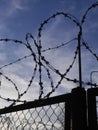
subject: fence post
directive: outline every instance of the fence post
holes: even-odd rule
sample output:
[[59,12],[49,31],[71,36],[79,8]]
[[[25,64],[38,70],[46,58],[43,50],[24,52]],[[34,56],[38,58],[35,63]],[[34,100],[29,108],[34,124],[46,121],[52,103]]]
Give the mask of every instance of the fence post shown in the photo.
[[[87,97],[88,97],[88,126],[89,126],[89,130],[97,130],[98,128],[97,128],[97,110],[96,110],[97,108],[96,108],[96,95],[98,95],[98,88],[91,88],[91,89],[88,89],[88,91],[87,91]],[[97,94],[96,94],[97,93]]]
[[65,123],[64,130],[71,130],[71,100],[67,100],[69,101],[65,102]]
[[72,130],[87,130],[87,122],[86,107],[86,90],[85,92],[84,88],[77,87],[79,88],[74,88],[72,91]]

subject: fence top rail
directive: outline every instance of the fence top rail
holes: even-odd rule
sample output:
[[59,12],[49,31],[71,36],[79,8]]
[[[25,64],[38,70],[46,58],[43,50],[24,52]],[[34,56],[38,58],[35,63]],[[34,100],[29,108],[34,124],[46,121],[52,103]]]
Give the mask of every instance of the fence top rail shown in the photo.
[[0,109],[0,115],[3,114],[14,112],[20,111],[28,109],[40,107],[49,105],[53,105],[53,104],[65,102],[70,101],[71,97],[71,93],[67,93],[67,94],[57,96],[45,99],[42,99],[28,102],[24,104],[16,105],[17,106],[6,107],[2,109]]

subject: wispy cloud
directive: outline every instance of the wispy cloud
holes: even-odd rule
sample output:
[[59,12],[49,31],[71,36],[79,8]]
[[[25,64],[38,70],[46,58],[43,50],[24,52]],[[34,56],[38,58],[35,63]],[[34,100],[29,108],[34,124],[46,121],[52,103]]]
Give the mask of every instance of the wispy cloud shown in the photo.
[[17,15],[22,11],[28,10],[28,6],[26,1],[24,0],[16,0],[18,1],[14,0],[11,0],[7,1],[0,1],[0,6],[1,4],[0,9],[0,34],[1,36],[5,36],[12,35],[11,29],[8,27],[8,23],[12,23],[12,18],[13,18]]
[[26,9],[26,5],[24,4],[25,0],[20,0],[22,1],[19,0],[15,1],[17,0],[12,0],[12,5],[15,10],[22,10]]

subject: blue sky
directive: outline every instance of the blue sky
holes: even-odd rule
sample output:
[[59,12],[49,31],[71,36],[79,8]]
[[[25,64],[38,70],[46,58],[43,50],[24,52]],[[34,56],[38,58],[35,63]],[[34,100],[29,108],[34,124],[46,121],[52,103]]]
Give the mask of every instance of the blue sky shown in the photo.
[[[84,11],[93,3],[94,3],[94,0],[78,1],[74,0],[76,1],[68,0],[70,1],[62,0],[55,0],[51,1],[47,0],[27,0],[29,1],[23,0],[16,0],[18,1],[12,0],[7,1],[5,0],[1,0],[0,3],[0,15],[1,33],[2,31],[1,36],[4,30],[5,31],[3,35],[7,33],[7,35],[14,35],[15,39],[16,33],[18,33],[17,38],[18,36],[18,35],[22,37],[22,39],[27,32],[35,33],[41,22],[47,18],[54,13],[58,11],[62,11],[73,14],[74,15],[80,20],[82,15],[83,15]],[[9,34],[7,32],[7,31],[11,33]]]
[[[97,1],[91,0],[67,0],[21,0],[0,0],[0,38],[8,38],[20,40],[26,43],[25,38],[27,33],[31,33],[37,41],[38,30],[41,24],[45,20],[52,15],[57,12],[63,12],[71,14],[77,18],[80,23],[82,17],[87,9],[89,7]],[[67,42],[71,40],[76,37],[79,31],[78,27],[70,20],[61,16],[59,16],[52,20],[50,20],[48,24],[43,27],[41,38],[42,42],[42,50],[49,48],[57,46]],[[1,72],[12,80],[18,87],[20,93],[24,92],[27,87],[35,65],[31,56],[22,61],[12,65],[2,68]],[[74,41],[60,48],[44,52],[42,55],[49,61],[52,66],[60,71],[60,73],[64,73],[70,64],[71,64],[75,54],[75,50],[77,46],[77,41]],[[98,47],[97,42],[98,38],[97,34],[98,28],[98,6],[89,12],[83,25],[83,38],[88,44],[93,51],[98,55]],[[16,44],[13,42],[8,42],[8,44],[5,42],[0,42],[0,66],[6,65],[22,57],[26,56],[30,54],[30,52],[24,45]],[[90,81],[90,72],[98,70],[98,63],[95,57],[82,45],[81,47],[82,51],[82,76],[83,81],[88,82]],[[14,86],[1,75],[1,88],[0,95],[5,98],[17,99],[17,93]],[[22,98],[22,100],[33,100],[38,97],[39,93],[39,86],[38,71],[33,83],[26,94]],[[78,86],[80,84],[77,84],[63,80],[58,88],[51,96],[65,93],[69,92],[73,88]],[[50,84],[47,77],[47,73],[43,68],[42,74],[44,86],[44,96],[51,91]],[[67,77],[73,79],[78,79],[78,57],[73,67],[68,74]],[[55,87],[60,78],[57,74],[50,70],[51,75],[54,82]],[[36,53],[37,49],[33,43],[32,39],[29,39],[30,44],[34,52]],[[98,73],[93,73],[93,82],[98,83],[97,79]],[[4,105],[9,104],[5,100],[1,100],[0,106],[3,102]],[[90,86],[84,85],[82,86],[86,88]],[[10,91],[10,93],[7,92]]]

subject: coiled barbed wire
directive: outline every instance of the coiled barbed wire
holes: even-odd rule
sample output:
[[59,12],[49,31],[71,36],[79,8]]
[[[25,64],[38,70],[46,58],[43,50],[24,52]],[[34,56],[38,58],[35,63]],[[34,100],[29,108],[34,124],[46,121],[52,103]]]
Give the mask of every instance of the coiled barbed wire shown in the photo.
[[[1,66],[0,69],[0,77],[2,77],[3,77],[12,84],[17,94],[17,98],[15,99],[10,98],[6,98],[0,95],[0,98],[7,101],[7,102],[11,102],[10,106],[12,106],[19,102],[25,103],[27,101],[25,100],[21,100],[21,99],[28,91],[33,84],[34,80],[35,76],[36,78],[36,73],[39,73],[39,99],[44,98],[49,98],[53,92],[55,92],[57,88],[61,85],[62,81],[65,79],[70,82],[72,82],[76,84],[80,82],[78,79],[72,79],[67,77],[67,75],[71,70],[72,69],[77,58],[78,53],[79,49],[78,42],[82,42],[79,44],[82,45],[98,60],[98,57],[96,53],[91,49],[86,41],[86,40],[83,39],[82,32],[82,26],[85,22],[88,12],[94,8],[98,6],[98,2],[97,2],[93,4],[86,10],[86,11],[83,16],[81,22],[79,22],[77,18],[70,14],[63,12],[58,12],[54,14],[47,19],[42,22],[38,29],[38,33],[37,38],[36,40],[31,33],[27,33],[25,38],[25,42],[19,40],[6,38],[1,38],[0,41],[1,42],[5,43],[12,42],[16,44],[23,45],[28,51],[29,49],[29,54],[19,58],[15,60],[14,61]],[[66,18],[70,20],[78,27],[79,31],[79,32],[76,37],[67,42],[62,43],[56,46],[43,49],[42,40],[41,42],[42,32],[43,30],[45,25],[46,25],[52,20],[56,18],[58,16],[64,16],[64,18]],[[1,71],[10,66],[12,66],[17,63],[29,58],[30,57],[32,57],[34,63],[34,67],[32,73],[32,75],[25,90],[22,92],[19,91],[18,87],[14,81],[5,74],[2,72],[1,74]],[[50,51],[55,49],[56,50],[67,45],[68,44],[74,42],[72,41],[76,41],[77,45],[76,49],[74,52],[74,54],[73,59],[71,63],[65,71],[66,72],[62,73],[51,64],[43,54],[46,52]],[[43,68],[46,71],[48,80],[49,80],[51,88],[51,91],[46,93],[45,95],[44,90],[44,86],[42,76],[43,72]],[[56,85],[54,85],[53,76],[52,78],[51,71],[58,75],[60,78]],[[98,87],[98,85],[95,83],[93,84],[89,82],[86,82],[82,81],[82,84],[91,86],[96,87]],[[30,40],[32,40],[35,48],[36,48],[36,51],[35,51],[29,41]],[[2,79],[0,78],[0,84],[2,87]]]
[[81,22],[82,26],[85,22],[86,18],[88,14],[92,9],[97,7],[98,6],[98,2],[96,2],[92,4],[85,12],[82,18]]

